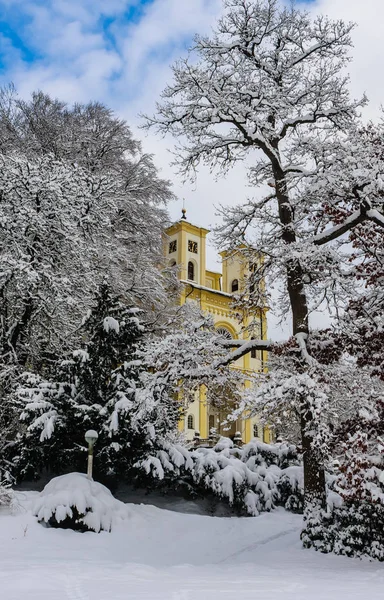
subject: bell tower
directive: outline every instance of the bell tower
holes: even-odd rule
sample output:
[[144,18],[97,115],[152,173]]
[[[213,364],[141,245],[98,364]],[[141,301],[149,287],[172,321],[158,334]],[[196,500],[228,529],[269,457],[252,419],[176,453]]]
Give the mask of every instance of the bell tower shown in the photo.
[[180,268],[180,280],[200,286],[206,286],[206,236],[209,232],[209,230],[197,226],[187,221],[186,215],[186,211],[183,207],[181,219],[173,224],[167,230],[167,238],[166,242],[165,255],[170,264],[177,264]]
[[248,268],[247,261],[245,255],[241,252],[241,248],[231,251],[224,251],[220,253],[222,260],[222,291],[230,294],[242,291],[244,283],[244,278],[246,277]]

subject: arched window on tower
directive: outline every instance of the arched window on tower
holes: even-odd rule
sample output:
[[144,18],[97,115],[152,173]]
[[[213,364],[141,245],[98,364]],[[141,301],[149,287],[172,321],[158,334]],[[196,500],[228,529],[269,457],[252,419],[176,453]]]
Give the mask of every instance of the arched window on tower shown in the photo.
[[259,437],[259,433],[258,426],[259,425],[255,424],[253,426],[253,435],[255,438]]
[[188,264],[188,280],[194,281],[195,277],[194,276],[194,266],[193,262],[189,261]]
[[234,292],[238,291],[239,287],[239,284],[238,279],[234,279],[232,282],[231,287],[231,291]]
[[189,430],[193,430],[194,428],[194,417],[191,413],[190,415],[189,413],[187,421],[187,426]]

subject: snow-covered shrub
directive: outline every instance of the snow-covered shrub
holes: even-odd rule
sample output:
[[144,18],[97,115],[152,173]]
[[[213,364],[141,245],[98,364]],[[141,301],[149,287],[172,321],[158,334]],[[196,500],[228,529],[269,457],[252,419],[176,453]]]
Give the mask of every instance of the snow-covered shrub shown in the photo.
[[333,547],[332,550],[337,554],[358,557],[368,557],[377,560],[384,561],[384,506],[381,504],[373,504],[365,502],[360,503],[354,502],[345,502],[341,507],[334,509],[330,525],[332,534]]
[[279,504],[283,505],[288,510],[295,513],[303,513],[304,497],[304,492],[303,469],[299,466],[291,466],[283,469],[277,483],[277,489],[279,493]]
[[[374,423],[370,422],[369,427],[365,427],[365,431],[359,430],[349,435],[344,447],[345,454],[340,466],[340,473],[335,483],[335,488],[344,501],[342,505],[333,509],[331,517],[331,528],[333,536],[333,551],[338,554],[344,554],[350,556],[367,556],[373,559],[384,561],[384,442],[379,436],[374,443],[367,432],[374,430]],[[367,424],[362,421],[362,427]]]
[[14,501],[14,493],[13,491],[7,482],[1,482],[0,480],[0,506],[11,506]]
[[76,473],[69,474],[57,477],[51,480],[40,494],[33,507],[33,514],[38,518],[39,522],[43,522],[53,527],[68,528],[84,532],[89,531],[100,532],[101,530],[108,531],[116,527],[130,515],[127,505],[114,498],[110,491],[103,485],[87,478],[86,474]]
[[303,505],[303,474],[295,447],[282,444],[266,444],[255,440],[238,449],[229,438],[221,438],[213,448],[200,447],[190,451],[183,447],[169,444],[154,456],[149,458],[141,464],[147,473],[166,482],[167,487],[178,485],[189,493],[195,496],[207,497],[228,503],[237,514],[246,514],[254,516],[264,511],[268,511],[279,505],[300,513]]
[[314,547],[324,552],[331,552],[348,556],[363,557],[384,561],[384,443],[380,434],[383,427],[382,414],[379,403],[376,407],[373,403],[370,410],[360,409],[359,418],[348,423],[349,431],[346,435],[346,441],[340,445],[340,456],[338,473],[327,478],[332,480],[327,484],[332,490],[328,497],[328,510],[319,510],[308,516],[302,538],[305,546]]

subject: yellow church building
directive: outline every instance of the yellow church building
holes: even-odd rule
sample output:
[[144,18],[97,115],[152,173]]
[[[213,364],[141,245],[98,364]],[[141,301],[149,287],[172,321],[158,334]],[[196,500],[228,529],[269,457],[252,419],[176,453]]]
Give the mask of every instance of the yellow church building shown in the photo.
[[[233,295],[241,290],[242,284],[249,273],[249,261],[239,249],[230,253],[222,251],[222,273],[211,271],[206,269],[206,236],[210,231],[187,221],[184,208],[182,218],[170,226],[166,231],[165,255],[169,264],[179,266],[179,278],[183,286],[180,301],[181,305],[190,300],[197,302],[202,310],[211,314],[217,329],[222,335],[236,339],[247,339],[246,327],[252,319],[252,328],[258,339],[267,339],[266,308],[256,309],[251,316],[243,315],[243,322],[241,327],[232,307]],[[199,393],[195,399],[189,406],[180,426],[189,440],[193,439],[198,431],[201,439],[207,439],[212,428],[220,435],[232,437],[239,431],[245,444],[255,437],[266,442],[271,442],[271,434],[268,428],[260,425],[256,416],[251,418],[244,415],[229,427],[222,424],[227,412],[223,407],[219,408],[208,405],[205,400],[206,392],[205,387],[201,386]],[[255,350],[233,363],[233,368],[241,369],[245,374],[263,371],[266,367],[267,353]]]

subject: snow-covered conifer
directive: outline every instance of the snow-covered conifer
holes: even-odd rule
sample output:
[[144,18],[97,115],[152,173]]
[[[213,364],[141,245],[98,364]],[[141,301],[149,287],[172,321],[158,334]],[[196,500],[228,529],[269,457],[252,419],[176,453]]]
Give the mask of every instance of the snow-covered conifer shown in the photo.
[[47,380],[38,375],[26,373],[18,392],[21,408],[21,417],[25,429],[18,439],[19,454],[16,458],[16,467],[20,477],[36,476],[44,466],[57,473],[70,469],[81,470],[86,459],[84,439],[85,430],[94,428],[99,434],[96,450],[95,474],[127,476],[136,462],[146,456],[167,433],[175,429],[179,412],[176,404],[168,393],[168,387],[152,384],[138,354],[143,337],[144,328],[140,321],[141,310],[126,305],[113,295],[108,284],[104,283],[100,289],[94,309],[85,319],[83,327],[84,342],[82,347],[74,351],[68,359],[59,361],[54,377]]

